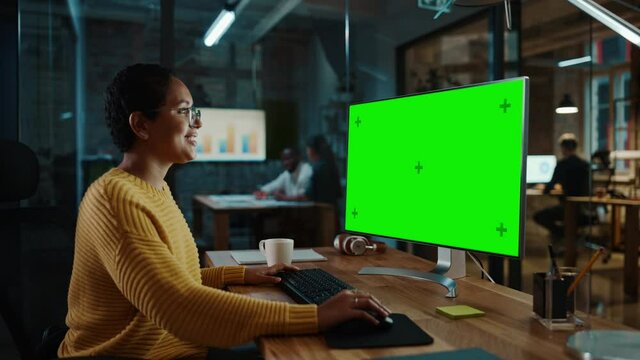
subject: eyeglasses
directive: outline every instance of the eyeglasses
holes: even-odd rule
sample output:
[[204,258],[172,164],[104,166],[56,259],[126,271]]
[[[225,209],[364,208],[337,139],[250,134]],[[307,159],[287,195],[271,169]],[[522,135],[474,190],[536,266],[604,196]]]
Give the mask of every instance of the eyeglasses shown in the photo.
[[[194,106],[190,107],[169,109],[168,110],[172,111],[176,111],[179,115],[186,116],[190,128],[194,128],[196,126],[196,122],[201,122],[201,111]],[[148,110],[148,112],[158,112],[164,109],[161,108],[157,108],[159,109]]]
[[189,123],[189,127],[191,128],[195,127],[196,123],[201,121],[201,114],[200,110],[193,106],[192,107],[186,108],[181,108],[175,109],[177,113],[183,115],[187,115],[187,118]]

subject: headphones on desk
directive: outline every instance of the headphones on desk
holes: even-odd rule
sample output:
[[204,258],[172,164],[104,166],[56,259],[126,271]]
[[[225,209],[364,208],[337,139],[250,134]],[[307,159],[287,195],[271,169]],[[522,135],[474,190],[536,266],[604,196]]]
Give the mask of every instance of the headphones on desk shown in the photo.
[[385,253],[387,246],[385,243],[381,242],[372,241],[363,236],[344,233],[337,235],[334,239],[334,248],[343,254],[356,256],[363,255],[368,251],[372,251],[375,253]]

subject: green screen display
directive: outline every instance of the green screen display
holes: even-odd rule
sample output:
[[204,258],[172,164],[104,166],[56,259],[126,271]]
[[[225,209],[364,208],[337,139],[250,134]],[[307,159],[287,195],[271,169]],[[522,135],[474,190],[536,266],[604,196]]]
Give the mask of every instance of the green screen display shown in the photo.
[[373,102],[350,105],[349,122],[345,230],[448,247],[515,257],[521,256],[521,241],[524,237],[524,204],[527,126],[528,78],[519,78]]

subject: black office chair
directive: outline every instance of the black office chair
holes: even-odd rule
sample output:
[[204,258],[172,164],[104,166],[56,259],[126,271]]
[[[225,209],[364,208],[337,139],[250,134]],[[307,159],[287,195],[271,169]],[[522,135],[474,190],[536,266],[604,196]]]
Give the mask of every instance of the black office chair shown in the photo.
[[2,269],[2,288],[0,292],[0,313],[6,324],[17,348],[23,358],[28,358],[32,353],[29,339],[22,317],[20,296],[21,288],[19,275],[16,271],[20,265],[20,223],[28,214],[20,208],[19,201],[30,197],[36,192],[39,176],[39,167],[36,155],[29,147],[16,141],[0,140],[0,223],[3,241],[3,257],[0,262]]
[[37,158],[34,152],[27,146],[16,141],[0,140],[0,175],[0,202],[13,202],[26,199],[33,195],[37,188],[39,177],[39,166]]
[[[22,316],[21,280],[19,274],[21,253],[20,232],[21,224],[28,222],[46,222],[61,223],[67,221],[68,214],[60,214],[59,209],[53,207],[47,208],[37,208],[21,207],[19,201],[30,198],[36,191],[39,180],[39,163],[35,153],[27,146],[16,141],[0,140],[0,229],[4,242],[0,244],[3,248],[2,254],[5,258],[0,259],[0,274],[4,274],[8,278],[2,278],[0,293],[0,313],[8,328],[22,359],[57,359],[57,350],[67,331],[67,327],[63,324],[50,326],[44,330],[40,342],[34,346],[31,341]],[[115,357],[96,357],[90,359],[119,359]]]
[[43,333],[41,341],[37,346],[35,350],[35,360],[42,360],[57,359],[57,351],[65,336],[68,329],[67,325],[52,325],[46,329]]
[[[7,261],[5,274],[15,274],[17,269],[20,265],[20,225],[26,218],[32,218],[34,212],[27,208],[20,208],[18,201],[30,198],[36,191],[39,180],[39,163],[35,153],[27,146],[16,141],[0,140],[0,200],[3,204],[2,213],[2,222],[4,233],[9,244],[1,245],[9,248]],[[20,309],[20,297],[16,295],[20,292],[20,278],[16,279],[7,279],[7,283],[3,284],[2,301],[2,314],[21,355],[24,358],[47,359],[56,358],[57,349],[66,331],[66,326],[61,325],[50,327],[44,331],[42,340],[34,352],[30,343],[28,333],[25,328]]]

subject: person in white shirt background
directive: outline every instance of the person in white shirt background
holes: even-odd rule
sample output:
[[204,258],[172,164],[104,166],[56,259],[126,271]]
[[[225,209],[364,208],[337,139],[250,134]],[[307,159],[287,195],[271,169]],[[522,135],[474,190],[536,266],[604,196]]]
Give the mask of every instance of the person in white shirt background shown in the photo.
[[300,154],[298,150],[294,148],[286,148],[282,151],[281,158],[282,164],[285,169],[276,179],[260,187],[260,190],[254,192],[254,196],[258,199],[263,199],[271,195],[277,200],[286,201],[293,201],[298,200],[304,195],[312,176],[312,167],[307,163],[301,161]]

